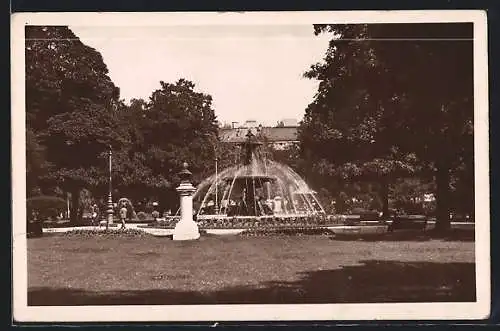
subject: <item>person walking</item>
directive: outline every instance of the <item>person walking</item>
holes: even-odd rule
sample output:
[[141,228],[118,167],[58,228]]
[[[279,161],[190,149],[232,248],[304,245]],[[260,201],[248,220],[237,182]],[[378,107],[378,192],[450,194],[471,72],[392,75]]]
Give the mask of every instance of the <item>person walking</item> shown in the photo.
[[122,205],[119,212],[120,213],[120,217],[121,223],[122,224],[121,229],[125,229],[126,228],[125,223],[125,221],[127,217],[127,213],[128,211],[125,204],[122,204]]
[[98,224],[99,213],[99,209],[96,203],[95,202],[92,206],[92,226],[95,226],[97,222]]

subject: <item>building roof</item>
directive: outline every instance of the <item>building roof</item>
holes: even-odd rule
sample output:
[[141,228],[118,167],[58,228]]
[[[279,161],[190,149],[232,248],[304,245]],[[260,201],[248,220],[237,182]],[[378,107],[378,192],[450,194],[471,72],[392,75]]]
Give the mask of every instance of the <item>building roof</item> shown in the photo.
[[298,123],[297,119],[291,118],[286,118],[281,121],[282,122],[284,126],[289,127],[295,126],[295,128],[298,124]]
[[[288,127],[260,127],[261,133],[268,141],[273,142],[291,142],[298,141],[298,134],[296,126],[292,126]],[[231,142],[235,143],[240,142],[244,142],[246,139],[246,135],[249,129],[249,128],[245,127],[238,128],[222,128],[218,131],[222,141],[227,142]],[[259,128],[250,128],[251,132],[257,136]]]

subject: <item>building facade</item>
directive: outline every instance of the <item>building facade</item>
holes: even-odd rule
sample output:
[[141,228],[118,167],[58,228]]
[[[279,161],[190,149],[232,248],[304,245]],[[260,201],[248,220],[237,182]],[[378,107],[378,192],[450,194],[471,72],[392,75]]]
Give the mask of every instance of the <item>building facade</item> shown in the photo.
[[271,144],[272,148],[279,150],[283,150],[299,142],[298,137],[298,126],[288,126],[266,127],[259,125],[254,121],[247,121],[242,126],[238,126],[233,122],[233,126],[220,128],[219,135],[223,142],[234,143],[240,143],[246,141],[246,135],[249,130],[255,135],[264,137],[267,142]]

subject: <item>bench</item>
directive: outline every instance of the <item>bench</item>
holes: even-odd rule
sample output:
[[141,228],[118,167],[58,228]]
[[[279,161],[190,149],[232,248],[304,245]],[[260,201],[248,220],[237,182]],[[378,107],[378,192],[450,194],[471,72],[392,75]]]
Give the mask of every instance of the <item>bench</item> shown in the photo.
[[420,230],[422,231],[426,229],[427,223],[427,217],[423,215],[405,215],[403,216],[396,216],[392,222],[389,226],[388,231],[391,232],[402,230]]

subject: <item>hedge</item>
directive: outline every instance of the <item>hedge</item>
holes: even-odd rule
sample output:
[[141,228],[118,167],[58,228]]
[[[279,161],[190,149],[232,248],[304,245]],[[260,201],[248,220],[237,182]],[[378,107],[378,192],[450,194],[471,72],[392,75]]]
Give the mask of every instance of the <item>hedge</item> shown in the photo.
[[70,237],[102,237],[106,238],[121,237],[152,237],[153,235],[146,232],[142,230],[136,229],[107,229],[109,230],[101,229],[103,230],[95,229],[76,229],[64,233],[63,236]]
[[[344,217],[335,215],[336,216],[320,216],[289,217],[276,217],[268,218],[246,217],[234,217],[207,219],[201,219],[197,220],[198,228],[211,229],[249,229],[285,227],[293,228],[302,227],[323,227],[342,224],[345,224],[346,220]],[[174,228],[180,218],[176,217],[170,217],[164,219],[158,220],[149,224],[148,227],[164,228],[169,229]]]
[[38,196],[27,199],[27,215],[30,220],[32,217],[32,213],[36,212],[38,220],[45,220],[49,218],[53,218],[57,217],[59,213],[65,210],[66,206],[66,202],[64,199],[54,196]]

